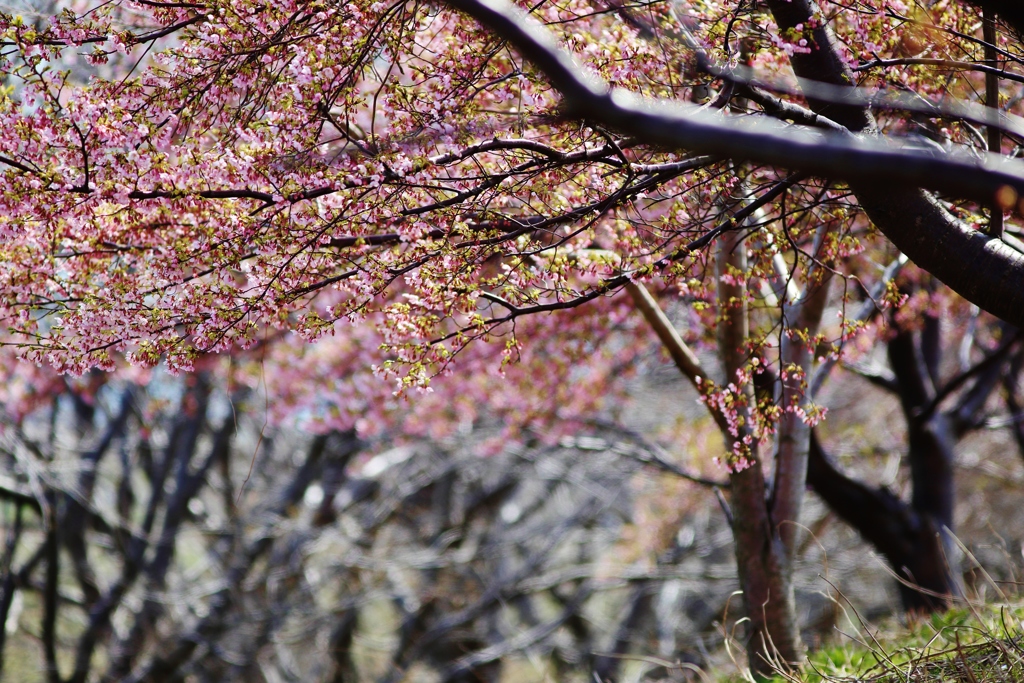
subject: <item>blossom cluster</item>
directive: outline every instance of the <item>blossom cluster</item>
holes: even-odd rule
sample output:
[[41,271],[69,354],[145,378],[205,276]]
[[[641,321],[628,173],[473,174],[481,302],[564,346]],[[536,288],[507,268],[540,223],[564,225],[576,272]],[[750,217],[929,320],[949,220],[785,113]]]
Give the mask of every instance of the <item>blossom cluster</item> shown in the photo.
[[[746,244],[749,266],[712,278],[705,253],[687,247],[721,222],[729,211],[781,179],[774,168],[737,169],[719,160],[647,147],[610,131],[565,120],[552,87],[509,46],[442,4],[322,1],[194,3],[87,2],[76,0],[46,23],[2,14],[0,62],[12,79],[0,98],[0,310],[9,343],[30,360],[70,373],[163,362],[176,371],[193,369],[212,353],[244,351],[280,369],[278,410],[326,426],[383,421],[366,415],[397,391],[464,420],[485,398],[501,410],[578,416],[600,402],[612,377],[648,347],[617,290],[625,282],[654,282],[683,308],[680,326],[693,344],[708,343],[724,313],[714,295],[719,284],[739,287],[764,317],[749,338],[750,357],[776,363],[786,280],[811,288],[827,265],[856,287],[875,277],[878,241],[843,189],[808,180],[765,207]],[[709,78],[695,71],[692,45],[678,36],[691,33],[711,61],[735,62],[739,33],[748,34],[747,62],[784,81],[788,56],[816,48],[805,36],[826,19],[850,39],[850,61],[908,50],[888,29],[911,9],[900,4],[813,21],[783,35],[758,8],[696,3],[680,16],[663,3],[639,10],[609,3],[574,0],[523,4],[585,67],[642,96],[693,99]],[[771,409],[743,403],[749,377],[738,377],[703,398],[729,419],[737,455],[769,431],[742,421],[771,423]],[[836,352],[866,328],[840,315],[838,326],[813,343],[834,343]],[[529,409],[493,389],[498,382],[533,399]],[[298,374],[320,382],[316,396],[299,392]],[[432,405],[429,391],[457,371],[455,380]],[[799,402],[783,407],[812,422],[817,414]],[[749,103],[734,103],[722,116],[751,116]]]

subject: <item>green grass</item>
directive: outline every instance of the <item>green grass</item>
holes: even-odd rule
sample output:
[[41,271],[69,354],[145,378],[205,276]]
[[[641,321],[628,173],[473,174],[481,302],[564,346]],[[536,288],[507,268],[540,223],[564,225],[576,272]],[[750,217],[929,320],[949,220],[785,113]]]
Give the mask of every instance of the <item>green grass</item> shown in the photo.
[[1004,604],[998,605],[973,605],[926,617],[912,618],[902,623],[893,620],[876,628],[864,626],[853,633],[839,637],[834,643],[811,654],[803,671],[778,675],[776,680],[794,683],[833,683],[860,681],[883,683],[940,683],[952,682],[975,683],[1000,683],[1024,680],[1024,603]]

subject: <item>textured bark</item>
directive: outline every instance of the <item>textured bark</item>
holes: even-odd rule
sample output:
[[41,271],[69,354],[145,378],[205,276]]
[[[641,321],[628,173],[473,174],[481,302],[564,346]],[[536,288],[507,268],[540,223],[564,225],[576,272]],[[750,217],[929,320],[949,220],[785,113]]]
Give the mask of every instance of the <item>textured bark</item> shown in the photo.
[[867,215],[898,249],[909,256],[916,265],[930,273],[966,299],[1002,319],[1019,325],[1024,312],[1024,256],[1005,243],[977,231],[955,218],[938,203],[933,196],[923,190],[892,188],[860,183],[850,185]]
[[[813,4],[807,0],[768,0],[767,4],[782,33],[796,29],[797,25],[807,26],[817,24],[817,28],[812,29],[808,44],[812,46],[811,52],[790,55],[790,61],[796,75],[801,78],[835,86],[850,86],[854,84],[853,74],[841,59],[835,36],[829,24],[818,22],[807,23],[812,16]],[[875,120],[864,107],[839,105],[814,99],[807,99],[812,110],[844,126],[854,132],[872,132],[875,128]]]
[[730,476],[730,498],[733,515],[733,532],[738,573],[747,619],[746,646],[749,666],[754,674],[767,677],[773,673],[773,662],[796,664],[803,659],[804,649],[798,630],[790,568],[786,558],[786,550],[779,536],[774,532],[765,497],[765,478],[760,462]]

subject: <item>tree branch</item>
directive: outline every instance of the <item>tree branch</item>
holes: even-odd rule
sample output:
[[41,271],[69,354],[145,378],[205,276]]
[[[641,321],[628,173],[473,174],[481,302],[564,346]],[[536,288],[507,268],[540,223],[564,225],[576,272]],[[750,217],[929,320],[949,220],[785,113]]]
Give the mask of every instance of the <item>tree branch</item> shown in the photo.
[[[958,221],[922,191],[908,188],[925,187],[988,203],[1005,187],[1024,197],[1024,164],[987,153],[978,159],[958,152],[937,156],[925,150],[902,148],[875,136],[838,136],[768,121],[737,120],[680,102],[648,101],[610,86],[583,70],[556,44],[550,34],[504,0],[448,0],[449,5],[467,13],[508,41],[540,69],[563,96],[568,117],[595,120],[649,144],[798,169],[821,176],[848,180],[871,219],[901,251],[964,297],[1009,322],[1024,327],[1024,288],[1017,286],[1024,278],[1024,255]],[[852,78],[835,50],[834,39],[816,41],[815,62],[794,54],[794,67],[800,77],[837,85],[851,84]],[[811,99],[812,110],[854,130],[873,130],[873,120],[863,107],[831,105]],[[786,10],[779,24],[785,30],[814,16],[807,1],[770,2],[773,11]]]

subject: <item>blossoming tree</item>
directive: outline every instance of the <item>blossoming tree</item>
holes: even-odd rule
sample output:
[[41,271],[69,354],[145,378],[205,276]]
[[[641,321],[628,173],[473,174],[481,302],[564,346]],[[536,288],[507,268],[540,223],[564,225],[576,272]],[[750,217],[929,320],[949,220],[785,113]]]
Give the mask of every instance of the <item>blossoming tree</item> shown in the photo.
[[[1011,158],[1024,130],[1015,114],[1018,54],[1019,11],[1003,3],[862,3],[855,8],[796,0],[756,3],[575,1],[513,5],[500,0],[425,2],[124,2],[70,2],[48,15],[3,15],[0,218],[0,310],[10,343],[30,359],[73,372],[129,361],[189,370],[202,354],[252,347],[287,329],[326,343],[310,375],[351,376],[344,367],[369,367],[403,391],[429,391],[433,380],[490,392],[473,367],[496,375],[525,353],[543,370],[520,375],[519,389],[584,404],[605,385],[583,381],[590,369],[626,354],[643,332],[626,314],[638,307],[700,390],[725,436],[737,561],[750,623],[751,665],[762,672],[771,659],[798,662],[801,652],[788,580],[814,422],[822,417],[808,388],[816,364],[835,358],[867,325],[874,309],[899,299],[890,283],[901,252],[968,300],[1011,324],[1024,323],[1024,259],[1012,228],[1024,187],[1024,165]],[[334,381],[306,409],[317,419],[358,412],[362,391]],[[717,342],[722,368],[702,369],[660,309],[685,305],[689,342]],[[752,378],[770,365],[780,382],[757,399]],[[829,305],[839,312],[836,323],[822,324]]]

